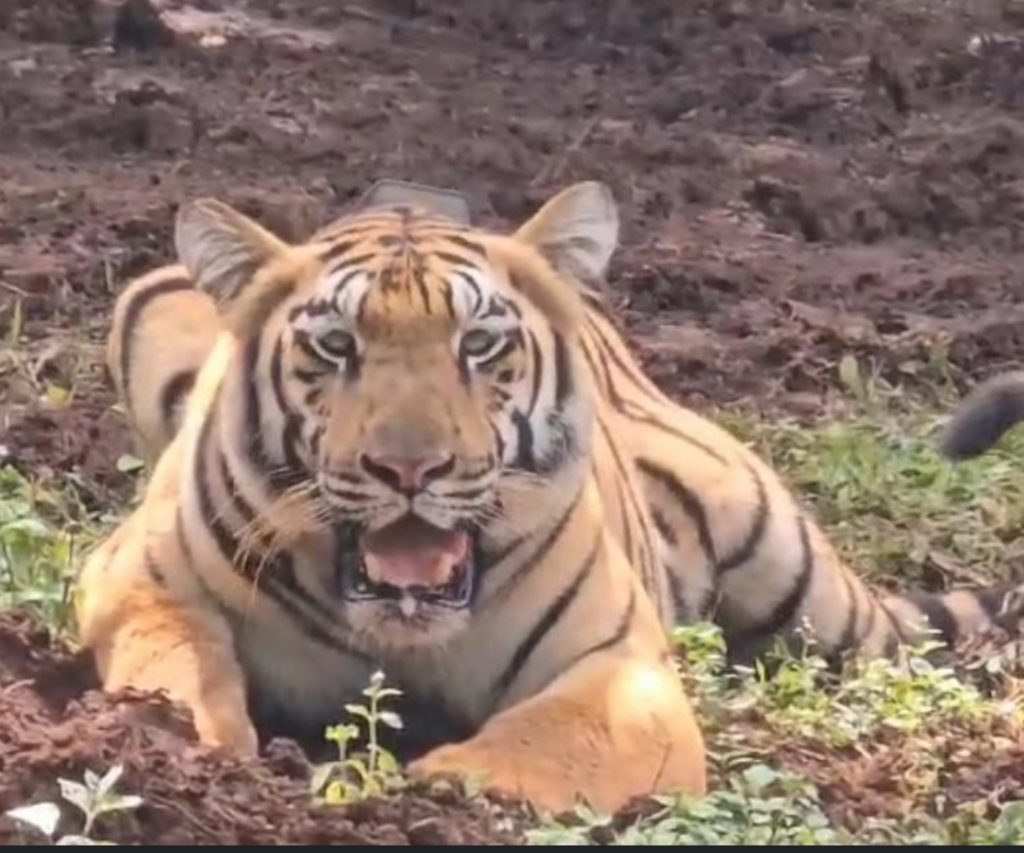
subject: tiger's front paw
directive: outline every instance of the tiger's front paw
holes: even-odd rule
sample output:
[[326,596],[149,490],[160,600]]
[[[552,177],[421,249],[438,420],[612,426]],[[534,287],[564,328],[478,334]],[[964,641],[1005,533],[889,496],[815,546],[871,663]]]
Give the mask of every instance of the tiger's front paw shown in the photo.
[[484,791],[526,801],[537,810],[557,813],[569,810],[575,805],[579,793],[567,777],[541,772],[514,758],[514,748],[510,746],[511,753],[502,758],[493,750],[477,747],[471,742],[438,747],[410,765],[407,772],[413,779],[426,779],[434,777],[456,777],[478,786]]
[[209,746],[222,747],[241,757],[255,757],[258,751],[258,737],[245,708],[240,709],[231,704],[205,703],[201,702],[192,707],[194,723],[200,742]]

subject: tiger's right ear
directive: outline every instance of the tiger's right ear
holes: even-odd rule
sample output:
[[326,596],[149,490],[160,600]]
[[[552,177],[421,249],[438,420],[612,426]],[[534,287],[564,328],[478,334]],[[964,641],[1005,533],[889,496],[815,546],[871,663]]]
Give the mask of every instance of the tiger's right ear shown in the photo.
[[178,211],[175,226],[175,245],[180,262],[184,265],[198,288],[210,294],[220,304],[230,303],[241,293],[260,267],[287,251],[288,245],[257,223],[223,202],[207,198],[184,204]]

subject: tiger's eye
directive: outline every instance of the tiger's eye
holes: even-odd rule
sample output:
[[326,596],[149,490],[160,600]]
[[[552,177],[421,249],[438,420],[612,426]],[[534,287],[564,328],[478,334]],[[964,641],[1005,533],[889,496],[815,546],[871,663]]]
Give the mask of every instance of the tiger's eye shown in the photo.
[[469,356],[478,357],[485,355],[497,346],[500,341],[500,336],[490,331],[480,329],[468,331],[462,338],[461,346],[464,353]]
[[326,357],[335,360],[341,360],[347,358],[353,353],[355,346],[355,338],[350,334],[340,329],[332,329],[314,339],[316,349]]

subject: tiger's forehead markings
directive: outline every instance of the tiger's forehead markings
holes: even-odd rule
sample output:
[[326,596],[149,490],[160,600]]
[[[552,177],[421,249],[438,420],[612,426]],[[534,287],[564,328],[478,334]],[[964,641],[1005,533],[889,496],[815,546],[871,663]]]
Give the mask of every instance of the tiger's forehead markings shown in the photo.
[[472,238],[469,228],[431,214],[400,207],[357,215],[339,223],[314,237],[321,245],[319,256],[323,263],[325,291],[321,297],[341,314],[353,315],[360,326],[384,329],[386,324],[398,322],[402,326],[425,323],[448,330],[461,314],[474,314],[483,304],[483,294],[477,277],[486,265],[488,254],[484,244]]

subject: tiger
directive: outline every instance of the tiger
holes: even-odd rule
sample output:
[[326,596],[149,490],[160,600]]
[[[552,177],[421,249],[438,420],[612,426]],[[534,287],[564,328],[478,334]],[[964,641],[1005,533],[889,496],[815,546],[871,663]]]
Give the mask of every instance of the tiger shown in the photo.
[[608,186],[586,180],[559,191],[510,232],[450,219],[427,207],[393,202],[344,213],[300,243],[288,243],[222,201],[205,197],[180,206],[173,230],[177,261],[133,281],[117,299],[107,353],[109,375],[150,463],[143,499],[87,560],[79,577],[77,624],[108,691],[128,686],[163,691],[190,709],[201,741],[249,755],[259,752],[263,723],[320,732],[379,668],[417,709],[405,728],[441,730],[406,766],[410,777],[467,776],[546,811],[563,811],[581,802],[610,813],[638,795],[708,791],[706,740],[680,674],[672,640],[673,627],[708,619],[721,627],[733,662],[754,661],[775,643],[809,636],[832,661],[847,655],[890,656],[937,631],[948,641],[990,623],[1004,599],[1002,589],[883,595],[857,578],[772,467],[728,431],[671,399],[644,373],[602,291],[619,238],[619,211]]
[[1024,371],[1005,371],[989,378],[975,387],[958,405],[940,435],[940,449],[944,456],[955,461],[961,461],[978,456],[991,448],[1009,431],[1024,419]]

